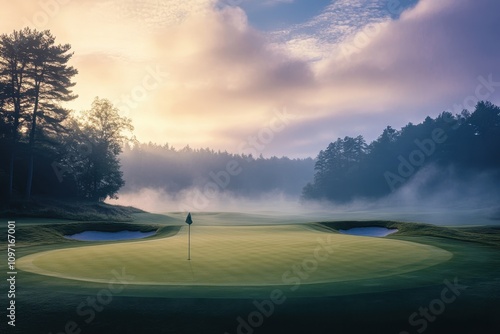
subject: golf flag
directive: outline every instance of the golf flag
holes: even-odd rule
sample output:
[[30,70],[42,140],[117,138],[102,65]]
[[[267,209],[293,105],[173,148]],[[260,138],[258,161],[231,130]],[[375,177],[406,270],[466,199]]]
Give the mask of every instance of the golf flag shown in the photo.
[[188,215],[185,221],[188,225],[188,260],[191,260],[190,255],[190,227],[193,222],[191,217],[191,213],[188,213]]
[[188,215],[185,221],[188,225],[190,225],[194,222],[192,222],[191,213],[188,213]]

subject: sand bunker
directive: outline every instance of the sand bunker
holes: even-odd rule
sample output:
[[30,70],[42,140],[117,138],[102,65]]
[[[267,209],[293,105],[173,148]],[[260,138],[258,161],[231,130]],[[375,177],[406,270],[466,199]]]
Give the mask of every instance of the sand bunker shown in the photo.
[[156,231],[149,232],[131,231],[126,230],[122,231],[114,232],[92,231],[86,231],[79,233],[71,235],[66,235],[65,238],[76,240],[85,241],[115,241],[122,240],[139,239],[148,237],[155,234]]
[[383,227],[356,227],[358,228],[353,228],[346,230],[339,230],[340,233],[345,234],[360,236],[379,237],[384,237],[391,234],[398,232],[398,229],[390,229]]

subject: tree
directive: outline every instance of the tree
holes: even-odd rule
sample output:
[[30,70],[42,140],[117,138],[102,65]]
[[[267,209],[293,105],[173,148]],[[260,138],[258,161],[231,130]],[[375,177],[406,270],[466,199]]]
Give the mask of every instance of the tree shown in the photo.
[[326,150],[320,152],[317,158],[313,183],[306,186],[303,193],[304,197],[343,200],[350,199],[351,194],[355,193],[358,189],[359,183],[356,178],[361,163],[365,157],[367,148],[363,136],[353,137],[338,138],[335,142],[329,144]]
[[10,139],[8,195],[12,197],[13,190],[14,162],[17,151],[17,145],[20,135],[20,129],[22,112],[29,100],[25,98],[28,94],[29,89],[24,80],[26,70],[29,60],[28,48],[29,40],[22,31],[15,31],[10,35],[4,34],[0,36],[0,81],[2,84],[1,98],[3,106],[2,114],[6,120],[6,124],[10,128],[6,135]]
[[108,197],[115,198],[118,191],[124,184],[123,178],[118,157],[122,150],[123,145],[133,139],[126,134],[134,130],[130,119],[120,116],[118,109],[113,106],[111,102],[105,99],[96,98],[92,104],[92,108],[88,111],[83,112],[83,114],[77,121],[80,131],[76,131],[73,147],[87,147],[87,154],[74,155],[82,158],[72,163],[81,197],[96,201],[103,201]]
[[65,130],[61,123],[68,117],[69,111],[62,107],[60,102],[66,102],[74,99],[78,96],[72,94],[71,88],[76,84],[71,81],[73,76],[77,74],[77,70],[67,64],[73,54],[68,52],[71,48],[70,44],[60,45],[55,45],[55,38],[48,30],[41,32],[27,28],[20,31],[15,31],[9,35],[4,34],[0,38],[0,80],[8,86],[6,97],[12,114],[11,138],[12,144],[10,166],[10,172],[9,195],[12,196],[12,185],[14,165],[17,144],[22,130],[27,133],[28,145],[28,172],[26,180],[26,197],[30,198],[32,189],[34,152],[36,143],[39,138],[47,138]]
[[71,48],[70,44],[60,45],[55,45],[55,38],[47,31],[42,32],[32,31],[34,42],[30,49],[31,61],[28,72],[29,84],[32,92],[33,104],[31,114],[28,118],[29,126],[29,153],[28,172],[26,190],[26,197],[29,198],[31,194],[33,171],[33,150],[35,145],[37,126],[46,134],[49,133],[54,134],[64,129],[61,124],[67,117],[70,112],[66,109],[61,107],[59,102],[66,102],[74,99],[78,96],[72,94],[70,88],[76,84],[71,81],[72,77],[77,74],[77,70],[67,64],[73,54],[68,52]]
[[[378,198],[388,194],[409,180],[417,178],[412,192],[417,190],[430,194],[440,187],[476,177],[480,175],[496,186],[500,177],[500,107],[488,102],[481,101],[476,106],[474,112],[464,111],[457,115],[453,115],[449,112],[444,112],[435,118],[428,117],[420,124],[409,123],[400,130],[396,130],[388,126],[378,138],[366,147],[362,137],[338,139],[319,153],[315,167],[314,181],[303,188],[303,197],[307,199],[324,199],[338,201],[343,201],[355,198]],[[420,169],[429,167],[428,172],[419,174]]]
[[9,129],[8,122],[8,115],[4,109],[5,108],[6,100],[6,96],[5,92],[7,88],[7,85],[1,82],[0,83],[0,140],[4,141],[8,136]]
[[8,160],[4,158],[6,153],[8,153],[9,135],[10,128],[8,122],[7,114],[4,110],[5,100],[4,90],[7,86],[0,81],[0,155],[2,158],[0,161],[0,200],[3,196],[2,190],[7,187],[8,183],[7,178],[8,174],[6,173]]

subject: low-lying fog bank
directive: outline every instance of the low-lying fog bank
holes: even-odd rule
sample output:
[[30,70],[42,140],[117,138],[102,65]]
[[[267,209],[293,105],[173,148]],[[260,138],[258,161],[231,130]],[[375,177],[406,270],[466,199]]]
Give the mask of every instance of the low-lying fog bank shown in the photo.
[[[380,200],[372,202],[359,200],[346,204],[335,204],[328,202],[305,202],[287,197],[279,193],[271,193],[255,198],[237,197],[229,193],[218,193],[207,196],[195,189],[175,195],[169,194],[162,190],[146,188],[133,193],[126,193],[120,194],[119,199],[106,201],[111,204],[130,205],[153,213],[184,212],[222,212],[245,213],[237,218],[233,215],[220,215],[216,220],[221,224],[259,224],[259,219],[264,223],[289,223],[319,221],[346,220],[388,220],[429,223],[439,225],[485,225],[500,224],[500,207],[491,201],[473,201],[466,198],[462,200],[449,194],[437,194],[431,197],[422,198],[410,193],[399,192]],[[198,223],[209,224],[215,222],[211,220]]]

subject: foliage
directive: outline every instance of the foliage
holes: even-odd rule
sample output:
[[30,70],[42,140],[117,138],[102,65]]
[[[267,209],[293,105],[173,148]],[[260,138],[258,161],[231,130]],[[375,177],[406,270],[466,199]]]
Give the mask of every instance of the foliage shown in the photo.
[[[72,93],[71,88],[76,84],[71,81],[73,76],[77,74],[77,70],[67,64],[73,54],[69,52],[71,48],[70,44],[55,45],[55,37],[47,30],[42,32],[26,28],[9,34],[0,35],[0,98],[2,134],[4,141],[4,148],[10,160],[8,168],[9,175],[8,188],[8,196],[12,197],[14,189],[14,173],[16,166],[15,161],[22,158],[27,160],[25,197],[29,198],[31,194],[35,160],[44,149],[57,149],[57,137],[65,131],[63,124],[70,112],[61,106],[61,102],[66,102],[77,98]],[[9,142],[8,148],[5,143]]]
[[[445,111],[434,119],[427,117],[423,123],[416,125],[410,123],[398,131],[390,127],[386,128],[378,138],[367,146],[362,137],[339,139],[328,146],[326,150],[320,152],[316,160],[314,181],[306,185],[302,191],[305,199],[324,199],[336,201],[347,201],[357,198],[376,198],[386,195],[400,187],[414,177],[420,169],[430,165],[442,167],[453,167],[459,176],[484,172],[490,172],[498,177],[500,168],[500,108],[489,102],[479,102],[472,114],[465,110],[457,116]],[[426,186],[432,187],[433,179]]]
[[68,147],[76,152],[74,161],[67,161],[73,171],[77,185],[79,197],[97,201],[104,201],[107,197],[116,198],[117,191],[124,185],[123,174],[120,170],[119,156],[125,143],[133,139],[125,134],[132,131],[133,127],[130,119],[120,116],[118,110],[108,100],[96,98],[93,102],[91,109],[82,113],[81,117],[77,118],[72,124],[74,128],[73,135],[69,140]]
[[70,44],[56,45],[54,36],[48,31],[39,31],[26,28],[21,30],[0,36],[0,153],[2,157],[0,161],[0,198],[8,200],[13,203],[23,197],[30,199],[32,192],[37,196],[44,196],[87,199],[94,201],[102,201],[107,197],[115,197],[118,190],[124,183],[118,157],[126,140],[125,132],[133,130],[130,120],[119,116],[118,111],[109,101],[96,98],[90,110],[77,117],[62,104],[76,98],[71,89],[75,84],[71,79],[77,74],[77,70],[68,64],[72,56]]

